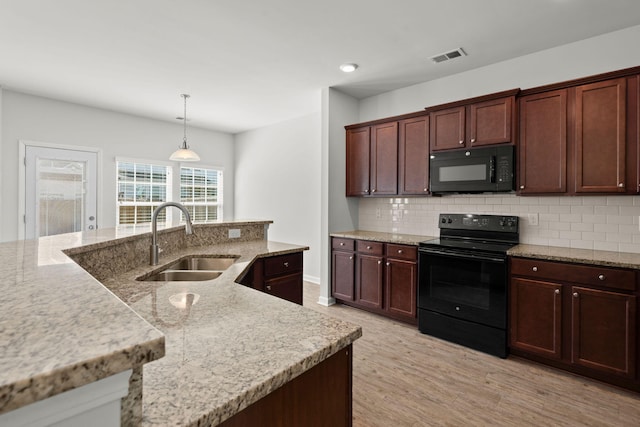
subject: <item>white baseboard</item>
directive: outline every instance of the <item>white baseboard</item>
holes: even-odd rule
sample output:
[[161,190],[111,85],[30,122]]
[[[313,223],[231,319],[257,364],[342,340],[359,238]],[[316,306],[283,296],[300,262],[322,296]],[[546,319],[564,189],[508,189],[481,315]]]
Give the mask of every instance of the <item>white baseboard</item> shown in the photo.
[[317,303],[320,305],[326,306],[330,306],[335,304],[336,302],[335,298],[331,297],[327,298],[327,297],[320,296]]
[[320,283],[321,282],[319,277],[307,275],[305,275],[307,274],[303,275],[303,280],[306,281],[319,285]]

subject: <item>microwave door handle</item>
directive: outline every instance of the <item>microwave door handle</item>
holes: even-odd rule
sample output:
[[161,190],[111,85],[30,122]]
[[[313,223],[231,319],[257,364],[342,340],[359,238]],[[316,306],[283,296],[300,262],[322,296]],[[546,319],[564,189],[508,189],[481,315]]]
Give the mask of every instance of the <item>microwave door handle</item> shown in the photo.
[[496,173],[495,168],[495,156],[491,156],[490,158],[489,169],[490,181],[491,183],[495,183],[495,177]]

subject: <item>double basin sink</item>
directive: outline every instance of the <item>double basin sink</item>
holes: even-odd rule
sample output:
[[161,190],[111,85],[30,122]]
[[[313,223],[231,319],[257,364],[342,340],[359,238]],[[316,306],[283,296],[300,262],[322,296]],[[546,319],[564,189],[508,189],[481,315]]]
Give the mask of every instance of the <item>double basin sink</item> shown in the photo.
[[237,257],[206,257],[194,256],[192,257],[186,257],[168,265],[160,271],[138,277],[137,280],[142,281],[202,281],[214,279],[218,277],[237,260]]

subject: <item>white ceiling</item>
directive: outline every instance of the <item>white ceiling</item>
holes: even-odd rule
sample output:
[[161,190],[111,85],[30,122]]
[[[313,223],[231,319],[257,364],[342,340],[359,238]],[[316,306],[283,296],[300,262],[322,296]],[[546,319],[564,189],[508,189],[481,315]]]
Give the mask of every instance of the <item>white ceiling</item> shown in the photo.
[[[174,122],[182,113],[181,93],[189,93],[188,109],[189,125],[236,133],[319,111],[320,89],[331,86],[359,98],[426,81],[612,31],[640,24],[640,0],[253,0],[0,0],[0,85],[8,89]],[[468,56],[439,64],[432,63],[428,57],[463,46]],[[344,62],[357,62],[361,67],[352,74],[343,74],[337,67]]]

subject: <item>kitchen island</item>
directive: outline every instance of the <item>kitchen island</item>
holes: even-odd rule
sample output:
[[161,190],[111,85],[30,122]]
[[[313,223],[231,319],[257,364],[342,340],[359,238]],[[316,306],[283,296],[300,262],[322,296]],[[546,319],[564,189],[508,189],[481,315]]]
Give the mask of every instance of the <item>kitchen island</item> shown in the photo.
[[[0,249],[12,266],[1,286],[6,294],[17,295],[10,300],[1,299],[2,353],[15,355],[2,358],[0,414],[110,375],[111,371],[87,377],[83,363],[99,358],[106,367],[128,348],[141,348],[138,357],[122,369],[138,368],[142,381],[130,381],[129,397],[124,398],[122,420],[124,425],[216,425],[233,417],[339,354],[348,354],[350,368],[350,344],[361,335],[360,327],[328,317],[237,283],[257,258],[303,251],[307,247],[266,241],[267,221],[199,225],[194,227],[195,236],[184,236],[184,230],[178,227],[160,231],[160,245],[167,249],[160,255],[160,266],[148,266],[148,250],[137,261],[141,248],[149,249],[149,230],[110,229],[0,245]],[[190,255],[207,256],[231,255],[238,260],[216,279],[202,282],[153,282],[136,280],[170,263]],[[32,384],[35,389],[46,389],[52,378],[65,379],[70,372],[79,372],[82,379],[38,395],[28,390],[29,398],[19,398],[14,391],[17,385]],[[22,326],[48,315],[47,328],[37,335]],[[226,239],[229,227],[243,230],[241,239]],[[44,346],[38,336],[51,337]],[[37,306],[32,303],[35,295],[42,299]],[[184,295],[190,295],[188,307],[184,302]],[[55,261],[52,268],[43,259]],[[85,271],[68,257],[81,264]],[[16,303],[21,310],[12,309]],[[102,298],[94,302],[96,294]]]

